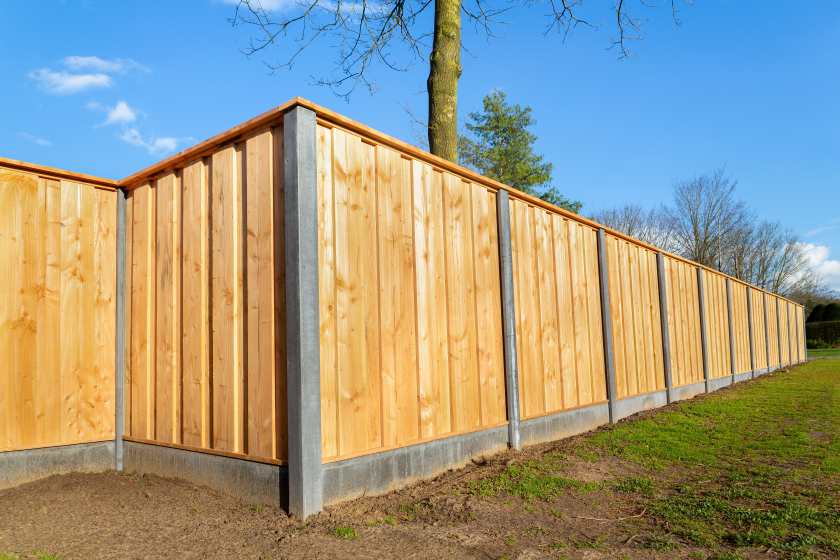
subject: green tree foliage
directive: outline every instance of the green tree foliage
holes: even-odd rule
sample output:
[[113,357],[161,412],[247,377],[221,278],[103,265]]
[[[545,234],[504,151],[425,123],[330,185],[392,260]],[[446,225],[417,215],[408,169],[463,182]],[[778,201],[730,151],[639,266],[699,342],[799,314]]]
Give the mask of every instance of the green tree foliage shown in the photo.
[[830,303],[826,305],[822,317],[821,321],[840,321],[840,304],[836,303]]
[[811,322],[817,322],[821,321],[825,311],[825,305],[821,304],[817,304],[812,310],[808,317],[806,322],[810,323]]
[[571,200],[564,196],[551,184],[552,174],[552,164],[534,151],[534,144],[538,137],[529,130],[535,123],[531,107],[508,103],[506,93],[495,89],[483,98],[483,111],[469,113],[465,126],[469,134],[459,136],[459,157],[460,163],[502,183],[539,197],[548,202],[578,213],[582,206],[580,202]]
[[806,322],[810,323],[828,321],[840,321],[840,305],[836,302],[832,302],[827,304],[817,304],[813,309],[809,315]]

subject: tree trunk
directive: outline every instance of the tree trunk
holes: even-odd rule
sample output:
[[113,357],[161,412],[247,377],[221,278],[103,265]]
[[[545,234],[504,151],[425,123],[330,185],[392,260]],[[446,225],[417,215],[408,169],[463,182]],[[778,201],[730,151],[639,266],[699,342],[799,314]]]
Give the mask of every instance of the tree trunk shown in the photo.
[[433,154],[451,161],[457,161],[457,95],[458,83],[461,73],[460,57],[461,49],[461,0],[435,0],[435,13],[434,36],[430,64],[430,72],[427,82],[429,106],[428,117],[428,136],[430,149]]

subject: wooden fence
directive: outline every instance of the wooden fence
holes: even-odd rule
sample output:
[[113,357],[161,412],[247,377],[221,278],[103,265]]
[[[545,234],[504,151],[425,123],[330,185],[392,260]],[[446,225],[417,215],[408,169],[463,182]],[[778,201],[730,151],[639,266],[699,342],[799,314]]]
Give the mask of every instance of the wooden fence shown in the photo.
[[115,314],[117,192],[114,187],[80,176],[3,160],[0,164],[0,254],[3,258],[0,282],[0,354],[4,363],[0,371],[0,452],[109,440],[114,440]]
[[[507,425],[510,399],[516,399],[523,421],[665,390],[667,369],[674,389],[707,381],[802,361],[805,356],[801,306],[632,239],[441,160],[307,102],[316,115],[317,255],[319,305],[321,458],[329,462]],[[126,439],[279,464],[288,460],[284,259],[283,113],[297,100],[118,183],[126,192],[126,372],[125,407]],[[115,271],[117,194],[112,185],[8,169],[0,171],[0,248],[9,265],[0,277],[5,298],[0,308],[0,342],[11,365],[0,373],[0,451],[114,438]],[[508,240],[511,246],[515,345],[519,393],[507,395],[500,248]],[[510,212],[509,239],[498,225],[500,211]],[[509,191],[510,206],[499,207],[501,189]]]
[[126,439],[166,444],[271,462],[284,460],[286,419],[282,234],[282,128],[262,128],[132,186],[126,201],[127,314]]
[[402,446],[441,437],[496,426],[506,422],[495,192],[469,182],[336,127],[318,125],[319,265],[322,452],[326,461]]

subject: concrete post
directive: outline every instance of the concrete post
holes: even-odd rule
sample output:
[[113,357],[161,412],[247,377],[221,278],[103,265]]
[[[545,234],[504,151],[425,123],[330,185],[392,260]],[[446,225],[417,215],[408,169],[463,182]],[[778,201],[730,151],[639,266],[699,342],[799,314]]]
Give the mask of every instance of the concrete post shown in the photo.
[[770,350],[769,327],[769,315],[767,305],[767,293],[762,293],[763,308],[764,318],[765,344],[766,354],[766,371],[769,372],[770,370]]
[[616,422],[615,413],[616,389],[613,335],[611,317],[611,309],[609,293],[609,273],[606,246],[605,229],[599,228],[597,236],[598,258],[601,304],[601,311],[607,393],[610,424]]
[[117,222],[116,255],[116,298],[115,305],[116,311],[115,326],[116,330],[115,379],[115,451],[114,464],[115,470],[119,472],[123,470],[124,444],[123,440],[125,424],[124,404],[125,362],[125,309],[126,233],[126,194],[124,190],[117,188]]
[[728,320],[729,354],[730,352],[730,367],[732,379],[732,384],[735,384],[736,364],[735,342],[734,335],[733,312],[732,280],[726,277],[727,314]]
[[288,436],[288,490],[290,514],[303,519],[322,510],[323,505],[323,482],[321,448],[318,261],[317,244],[318,240],[316,176],[316,119],[314,111],[296,106],[284,115],[284,186],[285,272]]
[[700,325],[701,337],[701,343],[705,389],[707,394],[710,390],[709,368],[708,345],[707,340],[708,336],[706,326],[705,302],[704,283],[704,270],[698,266],[697,271],[697,276],[699,300]]
[[672,380],[671,347],[668,319],[667,290],[667,278],[665,274],[664,256],[661,252],[657,252],[657,269],[659,298],[660,320],[662,339],[664,374],[667,400],[668,404],[672,402],[672,391],[673,387]]
[[752,288],[746,288],[747,300],[748,326],[750,361],[750,366],[751,378],[755,379],[755,344],[753,328],[753,317]]
[[518,371],[518,363],[516,349],[515,314],[515,297],[512,264],[512,251],[510,225],[510,210],[509,195],[506,190],[499,190],[497,194],[497,212],[500,268],[503,339],[504,362],[508,425],[508,441],[510,448],[521,449]]

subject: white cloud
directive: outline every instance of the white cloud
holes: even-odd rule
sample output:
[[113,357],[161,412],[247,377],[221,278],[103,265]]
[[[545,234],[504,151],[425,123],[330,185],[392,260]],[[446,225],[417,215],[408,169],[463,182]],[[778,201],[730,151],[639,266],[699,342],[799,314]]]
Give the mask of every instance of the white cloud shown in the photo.
[[[280,11],[294,6],[298,4],[297,0],[251,0],[252,6],[257,9],[261,8],[266,11]],[[224,3],[232,5],[239,5],[242,0],[223,0]]]
[[114,84],[112,74],[123,74],[132,70],[148,72],[148,68],[131,59],[105,59],[95,56],[67,56],[62,61],[65,70],[54,70],[50,68],[42,68],[31,71],[27,76],[38,83],[43,89],[49,93],[60,95],[67,95],[82,92],[89,89],[110,87]]
[[106,74],[99,73],[79,74],[73,74],[63,71],[54,71],[46,68],[42,68],[33,71],[28,74],[29,78],[37,82],[43,89],[49,93],[60,95],[67,95],[81,92],[90,89],[111,87],[113,83],[111,77]]
[[107,109],[108,113],[104,125],[123,124],[127,124],[136,121],[137,117],[137,111],[124,101],[118,101],[114,107]]
[[159,137],[145,138],[137,128],[128,128],[120,135],[120,139],[129,144],[138,147],[144,148],[152,155],[164,155],[175,151],[182,145],[192,141],[192,138]]
[[825,245],[807,243],[801,243],[804,253],[808,259],[809,263],[815,272],[821,276],[830,289],[840,291],[840,260],[833,259],[829,258],[831,253],[831,248]]
[[[371,1],[365,3],[346,0],[340,2],[333,0],[318,0],[317,7],[330,12],[335,12],[340,8],[341,12],[346,15],[362,13],[363,7],[368,13],[384,11],[385,7],[383,3]],[[251,0],[251,6],[256,10],[262,9],[267,12],[281,12],[296,7],[302,6],[309,7],[309,2],[302,2],[299,0]],[[242,0],[222,0],[225,4],[236,5],[240,5]]]
[[26,140],[39,146],[45,147],[49,147],[53,145],[51,141],[37,136],[27,132],[19,132],[18,136]]
[[131,70],[137,70],[147,72],[150,70],[141,64],[131,59],[105,59],[95,56],[68,56],[63,59],[64,65],[68,68],[75,71],[88,70],[96,72],[112,74],[115,73],[124,73]]

